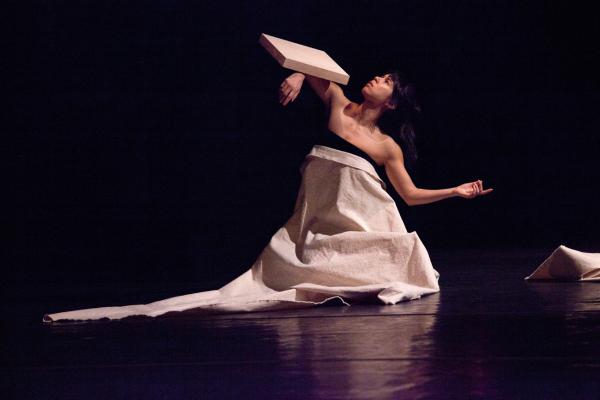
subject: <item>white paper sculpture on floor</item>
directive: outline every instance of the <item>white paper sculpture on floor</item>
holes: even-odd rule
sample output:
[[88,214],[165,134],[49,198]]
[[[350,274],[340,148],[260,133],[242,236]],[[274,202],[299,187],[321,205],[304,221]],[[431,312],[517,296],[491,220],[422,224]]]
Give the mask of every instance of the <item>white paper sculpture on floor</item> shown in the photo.
[[600,281],[600,253],[587,253],[571,249],[565,246],[561,245],[530,275],[524,279],[529,280],[554,280],[577,281]]

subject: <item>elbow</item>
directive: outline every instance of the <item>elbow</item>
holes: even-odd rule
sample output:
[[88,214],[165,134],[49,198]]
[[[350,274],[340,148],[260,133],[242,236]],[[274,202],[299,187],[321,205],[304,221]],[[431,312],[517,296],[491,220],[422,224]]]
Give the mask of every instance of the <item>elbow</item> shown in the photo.
[[403,201],[404,201],[407,206],[414,206],[415,204],[414,200],[410,196],[403,194],[401,194],[401,197]]
[[405,203],[409,206],[413,206],[418,205],[418,201],[417,203],[416,198],[414,195],[414,192],[404,192],[406,193],[402,193],[401,196]]

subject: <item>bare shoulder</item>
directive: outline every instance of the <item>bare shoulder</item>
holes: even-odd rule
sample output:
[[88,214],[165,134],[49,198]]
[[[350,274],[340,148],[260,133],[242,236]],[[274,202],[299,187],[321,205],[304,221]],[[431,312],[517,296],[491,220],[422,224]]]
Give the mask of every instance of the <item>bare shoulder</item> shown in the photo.
[[404,159],[403,152],[400,146],[391,136],[384,134],[387,138],[382,143],[383,163],[393,162],[397,162],[399,161],[403,163]]

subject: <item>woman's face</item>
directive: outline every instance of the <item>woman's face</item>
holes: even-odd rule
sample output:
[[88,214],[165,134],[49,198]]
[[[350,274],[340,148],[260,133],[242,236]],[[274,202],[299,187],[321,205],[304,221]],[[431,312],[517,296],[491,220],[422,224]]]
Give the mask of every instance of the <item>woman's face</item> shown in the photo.
[[391,98],[392,92],[393,94],[394,83],[390,74],[388,74],[381,76],[376,76],[363,87],[361,91],[365,99],[377,103],[384,103]]

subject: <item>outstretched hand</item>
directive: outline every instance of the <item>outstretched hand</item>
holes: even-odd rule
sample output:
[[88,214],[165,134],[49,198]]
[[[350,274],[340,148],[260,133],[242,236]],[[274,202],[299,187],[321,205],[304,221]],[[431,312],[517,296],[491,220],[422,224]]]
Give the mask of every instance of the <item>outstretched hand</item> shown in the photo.
[[483,189],[483,184],[481,180],[477,180],[477,181],[466,183],[459,186],[455,188],[455,193],[459,196],[465,198],[471,199],[481,195],[485,195],[493,191],[493,188]]
[[290,101],[294,101],[298,95],[301,89],[305,76],[300,73],[293,73],[283,81],[279,88],[279,102],[285,107]]

